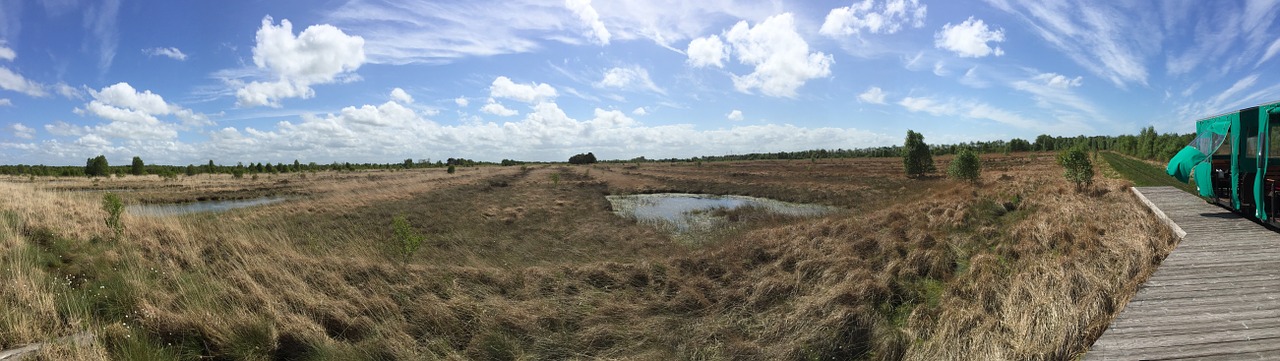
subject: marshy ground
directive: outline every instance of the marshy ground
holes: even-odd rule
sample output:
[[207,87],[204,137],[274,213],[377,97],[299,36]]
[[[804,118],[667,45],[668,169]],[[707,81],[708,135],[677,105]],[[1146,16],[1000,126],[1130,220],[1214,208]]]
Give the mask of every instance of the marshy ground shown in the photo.
[[[9,178],[0,188],[0,292],[0,350],[89,331],[93,342],[50,345],[35,356],[46,359],[216,358],[221,359],[986,359],[1063,359],[1083,353],[1177,241],[1128,191],[1129,181],[1103,178],[1081,193],[1065,180],[1049,152],[983,156],[982,180],[976,185],[939,178],[905,179],[900,158],[873,159],[514,166],[390,171],[300,173],[239,179],[226,175],[201,175],[165,181],[155,176],[97,180]],[[743,222],[687,243],[664,231],[614,215],[605,195],[663,192],[730,194],[839,207],[849,210],[820,217],[728,217]],[[117,239],[104,223],[100,189],[114,190],[130,204],[285,196],[288,201],[222,213],[159,217],[124,214],[124,231]],[[406,258],[393,232],[392,219],[401,215],[426,239],[421,248]]]

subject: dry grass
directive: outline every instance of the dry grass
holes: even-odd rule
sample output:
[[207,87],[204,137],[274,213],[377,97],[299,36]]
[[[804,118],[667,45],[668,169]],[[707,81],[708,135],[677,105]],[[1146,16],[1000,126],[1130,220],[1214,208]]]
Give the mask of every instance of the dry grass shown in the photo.
[[[125,216],[126,232],[119,242],[109,242],[97,193],[49,191],[60,187],[0,182],[0,213],[0,266],[6,269],[0,291],[0,347],[6,348],[86,330],[98,335],[96,344],[48,348],[41,356],[53,359],[145,358],[320,359],[534,359],[624,358],[631,359],[1054,359],[1069,358],[1085,350],[1169,250],[1174,237],[1128,195],[1124,181],[1101,180],[1091,192],[1075,193],[1048,155],[984,156],[984,178],[980,188],[940,179],[909,181],[902,177],[899,160],[777,161],[668,165],[466,169],[454,176],[435,171],[317,174],[285,184],[295,201],[225,214],[156,218]],[[732,193],[846,206],[855,212],[815,219],[770,219],[692,246],[611,214],[602,194],[665,191]],[[410,262],[400,263],[391,240],[391,217],[402,214],[429,240]],[[185,184],[174,199],[229,190],[251,195],[277,185],[213,178]]]

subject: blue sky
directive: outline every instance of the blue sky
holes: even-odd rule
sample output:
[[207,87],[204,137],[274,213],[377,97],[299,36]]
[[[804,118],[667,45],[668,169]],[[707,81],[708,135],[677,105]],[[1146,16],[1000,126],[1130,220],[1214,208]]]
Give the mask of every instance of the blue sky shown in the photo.
[[480,159],[561,160],[588,150],[603,159],[656,158],[901,144],[907,128],[922,132],[930,144],[1057,135],[1133,134],[1151,124],[1160,132],[1191,132],[1196,118],[1280,99],[1280,85],[1262,75],[1279,73],[1280,31],[1278,1],[916,1],[908,0],[824,1],[383,1],[379,0],[174,2],[114,0],[0,0],[0,164],[83,164],[85,159],[104,153],[112,164],[124,164],[135,155],[160,164],[315,161],[386,162],[454,157]]

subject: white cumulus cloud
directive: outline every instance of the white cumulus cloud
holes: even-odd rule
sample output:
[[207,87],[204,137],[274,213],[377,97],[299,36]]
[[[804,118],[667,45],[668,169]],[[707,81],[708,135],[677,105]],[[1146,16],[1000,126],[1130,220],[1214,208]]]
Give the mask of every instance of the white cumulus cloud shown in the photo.
[[133,109],[149,115],[162,115],[171,113],[170,106],[160,95],[153,93],[149,90],[139,92],[128,83],[122,82],[104,88],[98,91],[91,92],[94,99],[91,103],[100,103],[108,106]]
[[858,99],[863,102],[867,103],[878,104],[885,104],[885,94],[881,88],[872,86],[866,91],[858,95]]
[[688,58],[687,62],[694,67],[714,66],[722,68],[729,55],[729,48],[727,48],[718,35],[710,35],[710,36],[693,39],[688,45],[686,52]]
[[33,128],[24,125],[20,123],[13,123],[9,125],[8,129],[12,132],[15,137],[25,139],[33,139],[36,130]]
[[16,52],[7,46],[7,44],[0,40],[0,60],[11,61],[16,58]]
[[181,61],[185,61],[188,57],[181,50],[175,47],[169,47],[165,48],[157,47],[155,48],[150,48],[142,49],[143,53],[149,56],[162,56]]
[[513,116],[518,114],[518,111],[507,108],[503,105],[490,98],[486,104],[482,106],[480,110],[485,113],[501,116]]
[[864,29],[871,33],[879,33],[892,34],[897,32],[906,24],[916,28],[922,27],[927,13],[927,5],[920,5],[918,0],[889,0],[882,2],[871,0],[864,0],[847,7],[840,7],[831,10],[826,17],[824,22],[819,31],[823,35],[834,37],[858,34]]
[[726,118],[729,120],[734,121],[742,121],[744,118],[743,113],[739,110],[735,109],[730,112],[731,113],[726,114]]
[[632,114],[635,115],[640,116],[644,116],[648,114],[648,112],[645,107],[638,107],[632,111]]
[[596,42],[602,45],[609,45],[611,34],[600,19],[598,12],[591,6],[591,0],[565,0],[565,6],[575,14],[582,21],[589,26],[590,30],[588,34],[593,37]]
[[0,89],[15,91],[24,94],[35,97],[43,97],[48,94],[42,85],[38,83],[25,78],[21,75],[14,72],[5,67],[0,67]]
[[0,98],[0,106],[12,106],[13,104],[11,100],[7,98]]
[[74,144],[84,147],[89,148],[101,148],[106,147],[111,145],[112,143],[104,138],[95,134],[87,134],[82,136],[75,141]]
[[809,80],[830,75],[830,66],[834,61],[832,56],[819,52],[810,52],[808,44],[796,31],[794,17],[791,13],[784,13],[767,18],[753,28],[745,21],[738,22],[726,34],[726,38],[730,44],[740,63],[753,66],[755,71],[746,75],[731,75],[736,89],[742,92],[749,92],[753,89],[758,89],[765,95],[779,97],[794,97],[798,88]]
[[401,88],[397,87],[392,90],[390,94],[391,99],[399,102],[405,104],[410,104],[414,103],[414,98]]
[[358,36],[349,36],[338,28],[325,24],[310,26],[297,35],[293,35],[292,24],[287,20],[281,20],[280,25],[276,26],[270,16],[263,18],[262,27],[258,30],[253,55],[254,63],[260,69],[267,69],[277,80],[266,82],[253,81],[236,91],[238,106],[266,106],[279,107],[281,98],[309,98],[315,95],[311,85],[331,83],[343,79],[359,79],[346,77],[339,79],[340,75],[355,71],[365,62],[364,39]]
[[338,117],[349,123],[370,126],[400,126],[418,119],[414,111],[394,101],[390,101],[378,106],[365,105],[358,108],[349,106],[342,109]]
[[165,101],[161,96],[148,90],[138,91],[125,81],[105,87],[100,90],[88,90],[93,99],[82,108],[75,109],[78,114],[90,114],[109,121],[107,123],[92,127],[91,132],[105,137],[133,140],[170,140],[177,137],[178,124],[161,120],[159,116],[170,116],[177,119],[183,126],[201,126],[213,124],[207,116]]
[[460,107],[466,107],[469,105],[469,101],[466,97],[459,96],[459,97],[454,99],[455,104]]
[[511,99],[526,103],[534,103],[543,101],[553,99],[558,95],[556,89],[549,85],[544,83],[517,84],[505,76],[498,76],[492,83],[490,89],[490,96],[493,98],[502,98]]
[[44,124],[45,131],[56,136],[79,136],[83,135],[89,131],[88,127],[75,125],[62,121],[55,121],[55,123]]
[[952,51],[962,57],[984,57],[990,55],[1000,56],[1004,54],[1003,50],[997,46],[993,48],[987,43],[996,42],[1001,42],[1005,40],[1003,29],[990,29],[982,20],[971,17],[959,24],[947,23],[935,36],[935,47]]

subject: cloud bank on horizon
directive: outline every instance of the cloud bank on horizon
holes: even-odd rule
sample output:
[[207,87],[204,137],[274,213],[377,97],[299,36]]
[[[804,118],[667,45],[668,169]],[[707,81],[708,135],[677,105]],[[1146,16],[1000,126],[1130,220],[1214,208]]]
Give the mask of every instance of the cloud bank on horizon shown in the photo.
[[923,133],[931,144],[1058,135],[1129,134],[1151,125],[1163,132],[1191,132],[1196,118],[1280,99],[1280,85],[1260,75],[1277,71],[1280,3],[1272,1],[1145,2],[993,0],[977,1],[869,0],[820,5],[813,2],[749,0],[727,2],[544,0],[446,2],[430,1],[346,0],[327,8],[257,2],[144,4],[125,0],[0,1],[0,164],[78,164],[101,153],[117,164],[139,155],[150,163],[183,164],[254,162],[396,162],[403,159],[559,160],[589,151],[604,159],[653,158],[880,146],[900,143],[907,128]]

